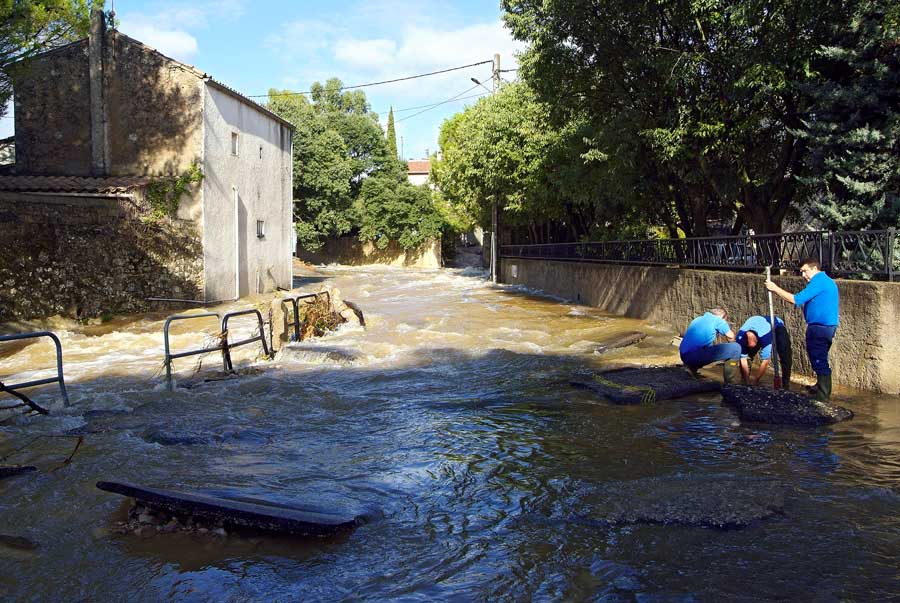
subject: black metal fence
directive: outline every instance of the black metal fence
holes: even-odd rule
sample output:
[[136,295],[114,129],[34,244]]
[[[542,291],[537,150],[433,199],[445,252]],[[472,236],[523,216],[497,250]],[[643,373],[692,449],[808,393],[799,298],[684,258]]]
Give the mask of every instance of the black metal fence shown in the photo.
[[826,231],[799,232],[764,235],[570,243],[501,246],[500,258],[548,259],[566,261],[646,265],[671,265],[687,267],[757,271],[771,265],[774,269],[797,269],[801,260],[815,257],[826,272],[833,276],[894,281],[900,277],[900,231],[890,229],[886,230],[832,232]]

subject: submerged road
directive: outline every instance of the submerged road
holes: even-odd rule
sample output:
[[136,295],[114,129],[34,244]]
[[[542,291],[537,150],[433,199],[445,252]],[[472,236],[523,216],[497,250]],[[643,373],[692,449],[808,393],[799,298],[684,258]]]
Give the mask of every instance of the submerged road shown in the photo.
[[[178,361],[180,389],[166,393],[161,372],[163,316],[143,316],[85,328],[58,321],[32,325],[57,331],[63,344],[72,407],[63,409],[51,387],[35,398],[54,414],[0,423],[0,464],[35,465],[39,471],[0,481],[0,599],[12,601],[434,601],[438,600],[539,601],[871,600],[896,598],[900,583],[900,399],[890,396],[838,391],[839,402],[856,412],[854,421],[812,430],[742,424],[717,394],[633,407],[613,406],[569,385],[572,375],[614,363],[672,363],[678,359],[667,327],[609,315],[514,288],[492,286],[480,271],[325,268],[299,281],[311,291],[333,285],[365,311],[367,329],[347,329],[287,349],[274,361],[259,360],[250,349],[234,355],[246,374],[237,379],[205,382],[221,365],[216,357]],[[349,535],[331,539],[220,536],[191,534],[116,535],[111,528],[126,515],[122,498],[96,489],[100,479],[294,505],[297,501],[351,509],[366,521]],[[49,342],[0,351],[0,374],[18,380],[43,377],[54,360]],[[214,334],[214,325],[177,325],[174,348],[195,346]],[[598,344],[632,330],[649,334],[635,346],[596,355]],[[75,444],[71,434],[85,439],[70,463],[60,466]]]

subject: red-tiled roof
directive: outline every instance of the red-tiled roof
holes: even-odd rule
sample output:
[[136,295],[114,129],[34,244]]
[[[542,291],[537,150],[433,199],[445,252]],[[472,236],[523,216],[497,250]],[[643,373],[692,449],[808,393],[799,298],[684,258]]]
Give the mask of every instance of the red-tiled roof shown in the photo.
[[125,193],[144,186],[151,181],[150,177],[127,176],[119,177],[97,177],[51,176],[4,175],[0,175],[0,191],[31,192],[49,192],[95,194],[116,194]]
[[430,173],[430,160],[408,160],[408,174],[424,174],[426,175]]

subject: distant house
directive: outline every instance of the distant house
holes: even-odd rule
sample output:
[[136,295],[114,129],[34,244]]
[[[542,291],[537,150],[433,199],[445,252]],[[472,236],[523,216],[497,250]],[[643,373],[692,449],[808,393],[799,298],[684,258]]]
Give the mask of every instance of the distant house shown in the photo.
[[407,162],[408,168],[408,180],[413,184],[418,185],[425,184],[428,180],[430,173],[430,160],[426,159],[421,160],[410,160]]
[[[14,290],[34,292],[35,285],[3,271],[13,261],[32,256],[56,271],[71,271],[61,279],[76,282],[76,291],[53,291],[59,283],[46,286],[50,310],[73,303],[86,313],[141,310],[148,298],[223,300],[292,285],[292,124],[191,66],[172,59],[113,29],[106,28],[102,12],[94,11],[90,36],[8,68],[15,99],[15,163],[0,167],[0,234],[6,241],[0,255],[0,282],[15,280]],[[183,195],[175,219],[152,225],[147,217],[153,184],[186,173],[194,164],[200,167],[204,178]],[[47,310],[22,311],[17,299],[0,299],[0,315],[36,314]],[[72,246],[91,251],[90,257],[71,257]],[[19,267],[34,275],[40,266]]]

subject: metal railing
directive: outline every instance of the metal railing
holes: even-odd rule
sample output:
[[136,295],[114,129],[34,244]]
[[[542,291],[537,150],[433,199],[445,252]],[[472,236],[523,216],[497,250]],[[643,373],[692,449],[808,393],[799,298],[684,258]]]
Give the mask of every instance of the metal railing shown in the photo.
[[[221,328],[217,345],[184,351],[173,354],[170,346],[169,329],[172,322],[194,319],[213,317],[219,318],[219,314],[214,312],[191,314],[174,315],[167,318],[164,327],[165,364],[167,389],[172,392],[174,388],[172,377],[172,361],[179,358],[215,352],[222,352],[223,371],[234,372],[230,349],[259,341],[262,345],[263,353],[268,358],[272,357],[265,339],[264,323],[260,311],[256,309],[249,309],[226,313],[221,319]],[[258,334],[251,337],[232,343],[228,341],[228,323],[231,318],[246,315],[253,315],[257,316]]]
[[62,352],[60,340],[54,333],[47,331],[42,331],[38,332],[34,332],[0,336],[0,342],[5,342],[38,338],[43,337],[49,337],[53,342],[56,349],[56,358],[57,372],[56,377],[40,379],[14,384],[0,384],[1,390],[13,394],[18,390],[54,383],[58,383],[65,407],[70,405],[70,403],[65,384],[63,370]]
[[646,265],[673,265],[687,267],[741,270],[761,270],[770,265],[774,269],[796,269],[800,261],[807,258],[816,258],[823,269],[834,276],[895,280],[900,273],[900,232],[894,229],[865,231],[816,231],[761,235],[568,243],[528,245],[506,245],[501,248],[501,258],[546,259],[566,261]]
[[326,291],[317,293],[305,294],[289,297],[282,298],[282,303],[286,302],[290,302],[293,310],[293,319],[287,323],[287,326],[293,330],[293,335],[290,341],[300,341],[300,330],[301,324],[299,310],[299,304],[300,300],[312,298],[317,298],[321,295],[324,295],[330,305],[330,294]]

